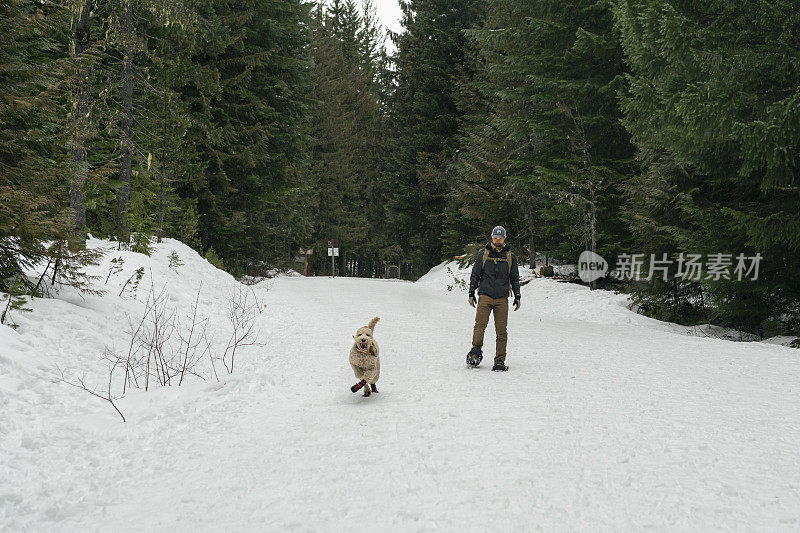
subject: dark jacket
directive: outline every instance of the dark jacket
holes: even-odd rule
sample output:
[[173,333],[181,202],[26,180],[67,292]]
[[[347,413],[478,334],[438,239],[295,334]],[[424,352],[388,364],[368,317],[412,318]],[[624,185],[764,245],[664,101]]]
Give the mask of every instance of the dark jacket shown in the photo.
[[[511,290],[516,298],[520,298],[519,268],[516,256],[511,253],[512,265],[509,273],[508,264],[505,260],[507,251],[512,248],[507,244],[498,252],[492,247],[491,243],[487,243],[486,247],[478,252],[471,274],[470,280],[469,295],[474,296],[477,288],[478,295],[482,294],[495,299],[509,296],[509,281]],[[489,254],[484,268],[483,256]],[[493,257],[502,261],[492,261]]]

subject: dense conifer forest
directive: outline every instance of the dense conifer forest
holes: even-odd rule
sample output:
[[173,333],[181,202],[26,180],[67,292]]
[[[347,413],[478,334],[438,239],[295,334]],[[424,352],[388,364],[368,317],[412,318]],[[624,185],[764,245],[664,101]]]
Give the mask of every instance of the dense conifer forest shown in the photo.
[[[169,237],[180,239],[235,276],[259,276],[292,265],[310,249],[308,274],[330,275],[329,242],[340,248],[336,275],[384,276],[388,265],[397,265],[402,278],[415,279],[443,260],[475,250],[497,223],[507,228],[511,245],[525,263],[547,260],[575,263],[582,250],[593,250],[612,264],[628,254],[644,254],[644,273],[651,269],[650,256],[675,258],[667,275],[626,282],[642,313],[683,324],[715,323],[764,336],[800,333],[800,12],[795,1],[575,0],[401,0],[403,30],[395,35],[380,26],[372,0],[330,0],[322,5],[290,0],[0,0],[0,290],[9,297],[44,296],[60,283],[82,285],[81,266],[96,259],[85,243],[87,234],[113,239],[122,248],[146,253],[154,240]],[[676,276],[690,255],[731,262],[731,275]],[[757,279],[741,280],[734,274],[738,256],[761,258]],[[48,265],[40,279],[28,275],[34,264]]]

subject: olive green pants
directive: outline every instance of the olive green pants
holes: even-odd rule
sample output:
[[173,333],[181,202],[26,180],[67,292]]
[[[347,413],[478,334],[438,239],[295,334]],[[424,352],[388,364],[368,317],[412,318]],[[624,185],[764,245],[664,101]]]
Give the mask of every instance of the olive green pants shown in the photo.
[[496,335],[496,354],[494,360],[496,362],[504,362],[506,357],[507,337],[507,328],[509,308],[508,298],[502,298],[494,299],[484,295],[479,295],[472,341],[473,346],[483,346],[484,334],[489,321],[489,317],[493,312]]

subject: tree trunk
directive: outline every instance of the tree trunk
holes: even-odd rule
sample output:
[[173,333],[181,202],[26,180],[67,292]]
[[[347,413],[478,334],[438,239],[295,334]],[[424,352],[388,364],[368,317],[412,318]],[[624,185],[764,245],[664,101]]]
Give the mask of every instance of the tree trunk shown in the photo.
[[527,218],[529,234],[530,268],[533,270],[535,269],[535,227],[534,223],[533,200],[529,195],[527,203]]
[[168,110],[168,99],[165,97],[164,104],[163,130],[162,143],[162,155],[160,167],[159,199],[158,216],[157,242],[161,243],[164,235],[164,224],[166,204],[165,181],[165,169],[167,158],[167,132]]
[[[596,254],[596,215],[595,192],[594,174],[592,171],[590,182],[589,180],[590,202],[590,215],[591,249],[592,254]],[[596,287],[596,281],[591,281],[591,288],[593,291]]]
[[[78,80],[72,94],[74,110],[75,129],[71,140],[72,158],[75,168],[71,176],[70,191],[70,207],[72,211],[72,228],[75,238],[81,242],[85,242],[86,211],[85,200],[85,185],[88,173],[87,137],[88,133],[88,115],[90,111],[90,87],[88,67],[84,66],[78,73]],[[73,58],[78,58],[83,55],[89,46],[90,34],[90,26],[91,0],[85,0],[79,4],[72,39]]]
[[133,60],[133,0],[127,0],[125,4],[124,19],[125,29],[123,75],[122,115],[121,132],[121,156],[120,179],[122,184],[118,192],[117,231],[117,237],[120,244],[129,242],[128,212],[129,210],[131,191],[132,128],[133,70],[132,64]]

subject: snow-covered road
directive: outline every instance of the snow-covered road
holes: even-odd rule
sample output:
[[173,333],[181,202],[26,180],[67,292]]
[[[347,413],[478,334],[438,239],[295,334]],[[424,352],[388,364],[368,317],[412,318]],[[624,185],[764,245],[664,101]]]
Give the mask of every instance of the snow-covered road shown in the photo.
[[[280,278],[255,290],[265,307],[257,322],[268,344],[242,355],[235,374],[221,380],[131,394],[119,403],[129,419],[124,425],[109,406],[62,384],[27,382],[32,391],[12,387],[9,376],[0,376],[3,418],[0,422],[0,530],[83,531],[546,531],[697,530],[800,531],[800,357],[797,350],[761,343],[740,343],[688,336],[678,328],[633,314],[622,306],[623,296],[538,279],[523,287],[523,307],[509,317],[508,373],[490,372],[494,334],[490,321],[483,366],[474,370],[464,367],[474,316],[463,291],[443,289],[441,277],[417,283],[345,278]],[[355,380],[346,359],[353,332],[375,315],[382,317],[374,334],[381,347],[382,370],[378,394],[365,398],[348,390]],[[38,308],[16,334],[3,330],[0,346],[37,345],[28,331],[47,310]]]

